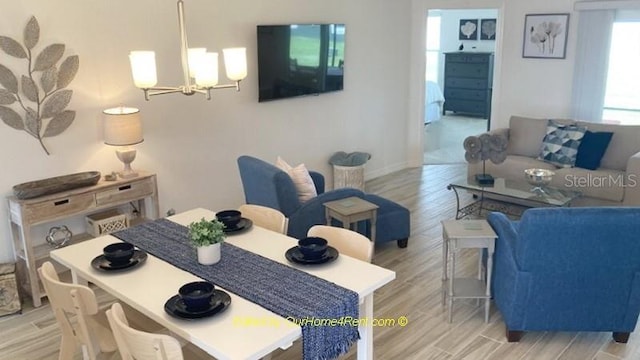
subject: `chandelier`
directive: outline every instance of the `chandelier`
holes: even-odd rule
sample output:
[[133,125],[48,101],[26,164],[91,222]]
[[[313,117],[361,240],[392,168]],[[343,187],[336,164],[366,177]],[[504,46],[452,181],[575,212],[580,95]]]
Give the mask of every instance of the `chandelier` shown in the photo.
[[223,55],[227,78],[235,82],[234,83],[218,85],[218,53],[212,52],[207,52],[206,48],[189,48],[187,38],[184,14],[184,7],[183,0],[178,0],[177,4],[179,29],[181,42],[181,59],[184,82],[182,86],[170,87],[156,86],[157,80],[155,52],[151,51],[131,51],[129,57],[135,86],[143,90],[145,95],[145,100],[149,100],[150,96],[174,93],[181,93],[185,95],[191,95],[198,93],[205,95],[207,100],[211,100],[211,90],[215,89],[234,88],[238,91],[240,90],[239,84],[247,75],[246,48],[233,48],[223,49]]

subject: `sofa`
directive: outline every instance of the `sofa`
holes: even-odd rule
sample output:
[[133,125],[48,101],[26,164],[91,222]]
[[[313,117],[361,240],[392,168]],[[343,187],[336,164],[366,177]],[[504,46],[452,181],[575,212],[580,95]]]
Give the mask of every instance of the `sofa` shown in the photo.
[[[640,126],[628,126],[615,124],[593,123],[563,119],[555,121],[561,124],[574,124],[586,126],[587,130],[595,132],[614,132],[598,167],[592,170],[576,167],[559,168],[553,164],[537,159],[546,134],[548,120],[515,116],[511,116],[508,128],[493,129],[490,133],[506,137],[508,141],[506,161],[497,165],[486,160],[486,172],[494,177],[510,180],[524,180],[524,170],[530,168],[551,169],[556,173],[549,186],[574,190],[581,192],[582,196],[572,202],[572,206],[627,206],[640,205]],[[482,173],[482,162],[468,165],[468,173],[469,177]]]
[[[342,199],[354,196],[378,205],[376,228],[376,243],[396,241],[399,247],[407,248],[410,231],[410,214],[408,209],[390,200],[352,188],[343,188],[325,191],[324,175],[314,171],[309,171],[317,192],[316,196],[304,202],[300,201],[296,188],[289,174],[272,164],[251,156],[244,155],[237,159],[241,179],[245,196],[246,203],[260,205],[276,209],[283,213],[288,219],[288,235],[299,239],[307,236],[308,230],[315,225],[324,225],[326,221],[324,203],[330,201]],[[370,238],[370,227],[369,220],[358,224],[358,230]],[[333,226],[343,226],[340,222],[334,220]]]
[[489,213],[488,221],[497,234],[492,273],[492,297],[505,322],[508,342],[517,342],[525,331],[581,331],[612,332],[615,342],[627,342],[630,332],[634,331],[640,310],[640,242],[637,235],[640,231],[640,207],[577,207],[573,208],[538,208],[525,210],[520,221],[513,221],[501,213]]

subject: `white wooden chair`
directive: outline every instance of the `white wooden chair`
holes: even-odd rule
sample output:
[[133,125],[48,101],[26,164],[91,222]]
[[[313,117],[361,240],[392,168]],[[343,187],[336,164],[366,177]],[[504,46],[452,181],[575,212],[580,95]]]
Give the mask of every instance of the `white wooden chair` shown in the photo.
[[342,254],[367,262],[371,262],[373,257],[374,246],[370,239],[359,233],[348,229],[323,225],[315,225],[308,230],[307,236],[320,237],[326,239],[329,245],[337,249]]
[[[117,347],[104,312],[99,310],[95,294],[90,288],[82,285],[61,282],[55,269],[50,262],[45,262],[38,270],[53,312],[62,332],[62,337],[59,356],[59,360],[68,360],[73,358],[78,346],[82,347],[85,357],[94,360],[102,353],[108,353],[116,351]],[[72,316],[76,317],[76,321],[71,321]]]
[[137,330],[130,327],[122,307],[119,303],[114,303],[106,313],[110,325],[113,331],[122,360],[184,360],[181,345],[176,339],[171,336],[163,334],[150,333]]
[[284,234],[287,234],[288,220],[279,210],[259,205],[249,204],[243,204],[238,209],[242,214],[242,216],[249,219],[258,226]]

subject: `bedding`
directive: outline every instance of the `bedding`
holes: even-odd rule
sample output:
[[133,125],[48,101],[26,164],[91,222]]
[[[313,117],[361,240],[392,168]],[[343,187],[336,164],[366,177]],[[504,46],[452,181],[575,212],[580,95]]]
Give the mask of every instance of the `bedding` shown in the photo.
[[430,81],[426,81],[425,108],[425,116],[424,123],[427,124],[436,121],[440,119],[442,114],[442,107],[444,103],[444,97],[442,92],[438,84],[434,82]]

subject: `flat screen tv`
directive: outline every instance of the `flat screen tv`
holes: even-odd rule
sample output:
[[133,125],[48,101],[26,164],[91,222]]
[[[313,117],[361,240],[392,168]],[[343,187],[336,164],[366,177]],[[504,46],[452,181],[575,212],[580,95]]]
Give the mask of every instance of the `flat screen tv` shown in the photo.
[[316,95],[327,92],[343,90],[345,35],[345,24],[291,24],[289,25],[257,25],[258,70],[259,82],[259,102],[308,95]]

